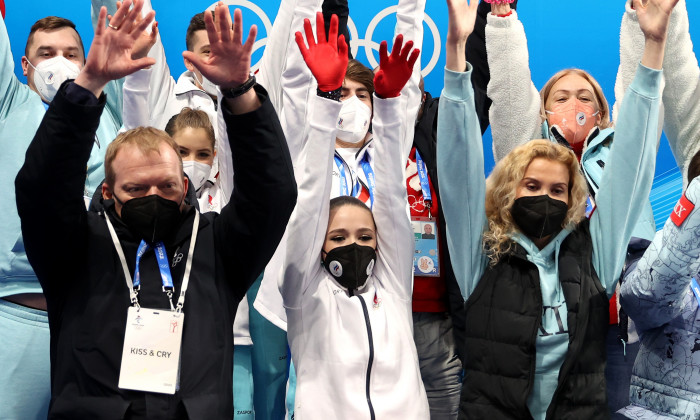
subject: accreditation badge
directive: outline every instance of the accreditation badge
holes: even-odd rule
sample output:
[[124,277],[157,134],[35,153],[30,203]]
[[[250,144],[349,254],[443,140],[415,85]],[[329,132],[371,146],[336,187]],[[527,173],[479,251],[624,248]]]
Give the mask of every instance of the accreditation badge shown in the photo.
[[184,320],[184,313],[167,310],[159,310],[130,306],[128,312],[118,388],[169,394],[174,394],[179,388],[179,370],[182,335]]
[[440,276],[439,256],[438,237],[437,228],[435,219],[423,217],[412,217],[411,221],[414,234],[415,247],[413,263],[413,271],[415,276],[436,277]]

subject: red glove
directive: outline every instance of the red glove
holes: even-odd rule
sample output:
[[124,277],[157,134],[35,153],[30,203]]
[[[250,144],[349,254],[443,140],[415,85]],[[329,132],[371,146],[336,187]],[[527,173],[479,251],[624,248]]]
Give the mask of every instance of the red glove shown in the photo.
[[316,28],[318,43],[315,42],[309,18],[304,20],[304,29],[309,46],[307,49],[301,32],[296,32],[295,37],[304,60],[317,81],[319,89],[324,92],[330,92],[340,88],[344,80],[348,62],[348,48],[343,35],[338,38],[338,15],[332,15],[329,33],[329,38],[327,42],[325,34],[323,14],[319,11],[316,16]]
[[413,45],[413,41],[408,41],[402,49],[403,39],[403,35],[399,34],[396,39],[392,49],[391,55],[387,57],[387,42],[383,40],[380,46],[380,62],[379,69],[375,75],[374,80],[374,85],[377,96],[384,98],[390,98],[399,96],[400,92],[410,78],[413,71],[414,65],[420,53],[420,49],[415,49],[411,52]]

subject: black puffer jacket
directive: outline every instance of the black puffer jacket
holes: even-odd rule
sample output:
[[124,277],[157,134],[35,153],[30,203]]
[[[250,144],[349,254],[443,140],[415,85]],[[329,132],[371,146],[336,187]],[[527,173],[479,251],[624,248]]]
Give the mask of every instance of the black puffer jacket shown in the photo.
[[[541,323],[543,311],[539,277],[537,267],[527,259],[526,251],[517,243],[512,253],[502,258],[496,266],[488,268],[466,303],[466,356],[464,360],[465,372],[460,409],[460,419],[532,419],[527,404],[534,380],[536,336]],[[587,219],[562,242],[558,260],[559,276],[568,310],[569,346],[559,374],[559,382],[547,412],[546,419],[609,419],[606,395],[605,368],[606,347],[605,342],[609,317],[607,296],[592,264],[592,243]]]

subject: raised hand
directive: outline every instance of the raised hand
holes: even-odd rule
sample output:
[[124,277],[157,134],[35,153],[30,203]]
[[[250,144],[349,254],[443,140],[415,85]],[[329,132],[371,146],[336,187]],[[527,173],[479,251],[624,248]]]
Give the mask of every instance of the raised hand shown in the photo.
[[205,58],[190,51],[183,52],[183,57],[188,60],[208,79],[223,89],[238,87],[247,81],[250,76],[251,56],[257,32],[256,24],[251,26],[247,40],[242,45],[242,15],[239,9],[234,10],[233,25],[231,23],[231,17],[228,7],[220,1],[215,8],[216,22],[210,13],[205,13],[204,18],[210,46],[210,55]]
[[491,2],[487,1],[491,4],[491,13],[494,15],[502,16],[510,14],[511,10],[510,3],[502,2],[498,2],[495,0]]
[[154,19],[155,15],[154,11],[149,12],[142,20],[136,20],[140,17],[143,4],[143,0],[135,0],[131,9],[132,0],[126,0],[120,6],[110,22],[109,26],[106,26],[107,9],[103,6],[100,11],[94,38],[87,57],[85,65],[74,82],[91,91],[98,97],[101,93],[103,88],[109,81],[119,79],[146,67],[155,64],[155,60],[151,58],[132,59],[132,50],[137,39]]
[[675,6],[679,0],[634,0],[633,5],[638,17],[640,27],[646,38],[658,42],[665,42],[670,16]]
[[645,47],[641,62],[645,66],[654,69],[662,69],[665,50],[665,46],[669,22],[672,11],[679,0],[633,0],[632,5],[637,14],[640,27],[645,37]]
[[448,26],[448,31],[446,43],[446,68],[453,71],[463,72],[465,69],[465,64],[464,59],[467,39],[474,29],[479,1],[477,0],[447,0],[449,21]]
[[295,38],[303,58],[318,83],[318,87],[321,91],[330,92],[341,87],[344,79],[348,63],[348,48],[344,35],[338,36],[338,15],[332,15],[329,31],[329,39],[326,40],[323,14],[317,11],[316,20],[317,41],[315,41],[312,28],[309,19],[304,19],[304,29],[308,46],[307,48],[302,35],[298,30],[295,34]]
[[403,46],[403,35],[399,34],[396,38],[392,50],[391,55],[387,55],[387,42],[382,40],[379,51],[380,59],[379,69],[374,77],[374,85],[377,96],[385,98],[397,97],[411,76],[416,61],[420,53],[420,49],[413,49],[413,41],[409,41]]
[[[136,60],[147,56],[151,48],[155,45],[158,34],[158,24],[155,20],[151,26],[151,31],[145,30],[136,41],[132,50],[132,59]],[[140,23],[143,18],[141,14],[139,14],[136,19],[135,25],[136,24]],[[116,1],[117,8],[121,7],[122,3],[121,1]],[[108,14],[107,18],[111,23],[113,16]]]

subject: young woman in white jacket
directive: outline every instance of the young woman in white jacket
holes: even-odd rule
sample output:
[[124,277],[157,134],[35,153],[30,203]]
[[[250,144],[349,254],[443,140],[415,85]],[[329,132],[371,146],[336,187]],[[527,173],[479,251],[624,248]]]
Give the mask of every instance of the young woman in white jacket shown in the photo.
[[[404,168],[406,156],[402,153],[399,129],[401,122],[399,92],[410,76],[418,51],[410,55],[411,41],[401,50],[402,38],[398,37],[391,55],[387,58],[385,42],[382,50],[380,68],[375,80],[373,128],[382,139],[376,146],[376,185],[373,211],[353,197],[339,197],[329,202],[336,129],[341,104],[338,100],[347,61],[345,41],[337,38],[337,21],[333,18],[328,42],[319,24],[315,43],[309,21],[305,25],[309,48],[301,47],[305,60],[318,82],[319,90],[310,105],[311,125],[297,164],[300,196],[288,230],[284,278],[281,288],[288,321],[288,337],[297,374],[295,417],[301,419],[322,419],[429,418],[427,399],[421,380],[411,326],[411,309],[413,232],[405,210]],[[298,32],[297,41],[303,45],[302,35]]]

